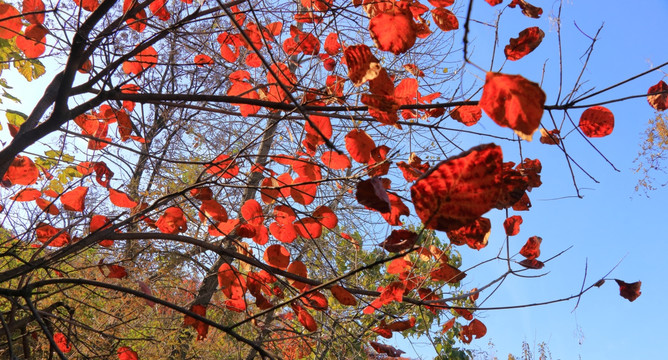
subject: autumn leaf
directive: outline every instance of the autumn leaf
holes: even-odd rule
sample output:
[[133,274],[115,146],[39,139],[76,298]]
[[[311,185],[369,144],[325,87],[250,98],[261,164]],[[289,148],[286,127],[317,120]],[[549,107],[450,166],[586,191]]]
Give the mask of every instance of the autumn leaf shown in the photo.
[[63,204],[64,209],[70,211],[83,212],[84,206],[85,197],[88,191],[88,187],[79,186],[77,188],[62,194],[60,198],[61,204]]
[[503,225],[507,236],[513,236],[518,234],[520,230],[520,225],[521,225],[523,221],[522,217],[518,215],[515,215],[505,219]]
[[42,192],[36,189],[32,188],[26,188],[21,190],[16,194],[9,199],[19,202],[26,202],[33,201],[39,198],[42,194]]
[[457,17],[449,10],[441,7],[437,7],[431,11],[433,20],[436,24],[441,30],[445,32],[457,29],[459,28],[459,23]]
[[371,52],[368,46],[364,45],[356,45],[345,48],[344,53],[346,64],[348,67],[348,77],[357,88],[367,81],[375,79],[382,68],[379,63],[379,61]]
[[127,194],[112,188],[108,188],[109,192],[109,198],[112,203],[116,206],[126,208],[132,208],[137,207],[138,203],[130,199]]
[[549,131],[544,128],[540,128],[541,136],[539,141],[543,144],[554,145],[559,145],[561,141],[560,135],[560,131],[557,129],[549,130]]
[[210,165],[206,165],[205,168],[207,173],[220,177],[224,179],[230,179],[234,177],[239,173],[239,169],[236,163],[230,156],[225,154],[221,154],[212,161]]
[[527,268],[532,269],[541,269],[544,267],[544,263],[536,259],[526,259],[521,261],[520,260],[519,264]]
[[383,51],[388,51],[398,55],[406,52],[414,45],[417,37],[416,33],[417,27],[412,15],[410,11],[402,6],[394,6],[383,12],[377,14],[370,19],[369,28],[372,39],[378,48]]
[[16,8],[11,5],[3,2],[0,6],[0,27],[0,39],[11,39],[15,37],[20,32],[23,25],[21,21],[21,17],[19,12]]
[[118,360],[139,360],[138,354],[135,351],[128,347],[121,347],[117,349]]
[[612,133],[614,126],[614,116],[610,110],[601,106],[594,106],[585,110],[582,114],[578,126],[587,137],[603,137]]
[[63,353],[67,353],[71,352],[71,346],[67,338],[64,334],[60,332],[56,332],[53,336],[53,339],[57,346]]
[[156,223],[156,225],[161,232],[169,234],[178,234],[187,230],[187,222],[185,216],[183,212],[180,208],[176,207],[170,207],[164,211],[163,215],[160,217]]
[[265,251],[263,258],[267,264],[283,270],[287,269],[288,265],[290,262],[290,253],[283,245],[275,244],[268,247]]
[[504,52],[507,59],[513,61],[519,60],[531,52],[540,45],[545,35],[541,29],[537,27],[531,27],[520,32],[518,38],[511,38],[509,44],[505,46]]
[[56,228],[48,224],[43,223],[39,223],[35,228],[35,235],[38,241],[53,247],[61,247],[67,245],[70,241],[70,235],[66,232],[62,232],[62,229]]
[[454,119],[463,124],[467,126],[473,126],[479,121],[482,116],[482,111],[480,107],[475,105],[467,105],[463,106],[459,106],[450,112],[450,116]]
[[383,213],[391,212],[391,205],[390,200],[380,178],[374,177],[370,179],[364,180],[358,182],[355,196],[359,203],[372,209]]
[[452,244],[459,245],[468,245],[471,249],[480,250],[486,246],[491,232],[491,223],[489,219],[482,217],[480,217],[470,224],[454,230],[448,231],[446,233]]
[[480,339],[486,334],[487,330],[486,326],[482,322],[477,319],[475,319],[467,325],[463,325],[460,330],[460,338],[464,344],[468,344],[474,339]]
[[[35,183],[39,177],[40,173],[37,167],[30,158],[21,155],[17,155],[12,162],[6,172],[2,180],[10,185],[8,186],[17,185],[31,185]],[[7,4],[0,4],[0,11],[2,6]]]
[[468,151],[444,161],[436,165],[415,182],[411,189],[412,200],[417,214],[427,228],[444,231],[456,230],[473,222],[495,206],[501,191],[499,180],[502,169],[502,155],[501,148],[493,144],[487,144],[472,148]]
[[615,279],[615,280],[619,286],[620,290],[620,296],[632,302],[638,298],[641,294],[640,287],[641,289],[641,280],[633,283],[627,283],[621,280]]
[[533,5],[529,3],[525,0],[513,0],[508,6],[514,9],[518,4],[522,11],[522,13],[528,17],[535,18],[539,18],[543,12],[542,8]]
[[430,275],[433,281],[444,281],[448,283],[454,284],[459,282],[465,278],[467,274],[452,266],[446,263],[440,265],[440,267],[436,269],[431,271]]
[[485,112],[492,119],[500,126],[512,128],[520,138],[530,141],[534,132],[538,129],[543,112],[543,108],[546,98],[545,94],[538,84],[529,81],[519,75],[510,75],[488,72],[479,105]]
[[647,96],[648,101],[651,106],[658,111],[663,111],[668,109],[668,85],[664,81],[660,81],[655,85],[651,86],[648,90],[648,94],[663,92],[662,94],[656,94]]
[[520,250],[520,254],[530,260],[537,259],[540,255],[540,246],[543,238],[536,236],[531,236]]
[[321,159],[324,165],[333,170],[343,170],[351,167],[351,163],[349,159],[346,155],[337,153],[336,151],[330,150],[332,151],[327,151],[322,154]]
[[337,301],[343,305],[352,306],[357,306],[357,301],[355,297],[343,287],[338,285],[333,285],[330,289],[332,294]]
[[363,130],[357,129],[352,129],[345,137],[346,148],[350,154],[351,158],[359,163],[363,163],[365,164],[369,162],[371,158],[371,152],[376,146],[372,138]]
[[415,243],[418,238],[418,234],[409,230],[403,229],[399,229],[397,230],[393,230],[389,237],[378,245],[389,252],[397,253],[406,250],[411,249]]
[[[106,216],[100,215],[93,215],[90,222],[89,227],[89,231],[91,234],[104,229],[111,227],[111,222]],[[112,246],[114,242],[113,240],[101,240],[99,243],[101,246],[108,247]]]
[[373,341],[369,342],[369,343],[376,352],[380,353],[385,354],[390,357],[397,357],[401,356],[401,354],[405,353],[404,351],[397,349],[389,345],[381,344]]
[[[184,317],[184,326],[189,326],[194,327],[198,334],[197,340],[199,341],[203,340],[207,337],[209,325],[199,320],[194,319],[190,316],[186,315]],[[190,311],[202,317],[206,317],[206,312],[207,308],[206,305],[199,304],[195,304],[190,307]]]

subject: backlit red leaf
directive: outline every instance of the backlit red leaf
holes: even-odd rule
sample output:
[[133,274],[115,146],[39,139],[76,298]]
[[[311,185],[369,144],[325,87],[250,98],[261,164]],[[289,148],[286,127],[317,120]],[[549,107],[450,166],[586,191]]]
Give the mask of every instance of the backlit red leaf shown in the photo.
[[520,225],[521,225],[523,221],[522,217],[518,215],[515,215],[505,219],[503,225],[507,236],[513,236],[518,234],[520,230]]
[[117,349],[118,360],[139,360],[138,354],[130,348],[128,347],[121,347]]
[[436,24],[441,30],[446,32],[449,31],[454,30],[459,28],[459,23],[457,17],[449,10],[441,7],[437,7],[431,11],[433,20]]
[[21,19],[20,13],[16,8],[11,5],[3,2],[0,6],[0,39],[11,39],[15,37],[21,30],[23,26]]
[[84,208],[85,197],[88,191],[88,187],[79,186],[77,188],[62,194],[60,198],[61,203],[65,209],[70,211],[83,212]]
[[109,273],[105,276],[108,278],[122,279],[128,276],[127,272],[123,266],[112,264],[105,265],[109,271]]
[[[89,230],[91,234],[97,232],[95,231],[103,230],[111,226],[111,222],[106,216],[100,215],[93,215],[90,222]],[[103,240],[98,243],[102,246],[109,247],[113,245],[114,241],[112,240]]]
[[392,274],[400,274],[405,272],[409,272],[412,268],[413,267],[413,263],[403,258],[397,258],[388,263],[387,269],[387,273]]
[[537,27],[530,27],[520,32],[518,38],[511,38],[509,44],[505,46],[504,52],[507,59],[513,61],[519,60],[531,52],[540,45],[545,35],[541,29]]
[[212,161],[210,165],[206,165],[206,172],[213,175],[228,179],[232,178],[238,174],[239,169],[235,161],[229,156],[225,154],[221,154]]
[[341,46],[338,39],[338,34],[334,32],[331,32],[327,37],[325,41],[324,48],[325,52],[330,55],[333,56],[338,54],[341,50]]
[[67,338],[64,334],[60,332],[56,332],[53,336],[53,339],[59,349],[64,353],[69,353],[71,350],[71,346]]
[[465,106],[460,106],[454,109],[450,114],[451,117],[461,123],[467,126],[471,126],[476,124],[482,116],[482,111],[480,107],[476,105],[467,105]]
[[385,354],[390,357],[399,357],[405,352],[401,350],[395,348],[389,345],[381,344],[373,341],[369,342],[371,346],[376,352]]
[[440,267],[436,269],[431,271],[430,275],[433,281],[444,281],[448,283],[454,284],[459,282],[466,277],[467,274],[452,266],[446,263],[440,265]]
[[241,208],[241,213],[244,219],[249,223],[256,226],[260,225],[264,221],[264,217],[261,205],[254,199],[248,199]]
[[[208,329],[209,325],[199,320],[197,320],[185,314],[184,321],[184,326],[192,326],[197,331],[198,335],[197,340],[204,340],[208,333]],[[206,305],[199,304],[191,305],[190,311],[194,313],[203,317],[206,317]]]
[[640,287],[641,289],[641,280],[633,283],[627,283],[621,280],[615,279],[620,288],[620,296],[632,302],[638,298],[641,294]]
[[312,218],[304,218],[293,222],[298,235],[306,239],[314,239],[319,238],[322,234],[322,225],[316,220]]
[[411,188],[411,194],[416,212],[427,228],[444,231],[454,230],[471,223],[494,207],[500,194],[499,178],[502,171],[502,152],[499,146],[492,144],[486,144],[474,148],[457,156],[439,163],[417,180]]
[[555,145],[559,145],[561,141],[560,136],[560,131],[557,129],[549,130],[549,131],[544,128],[540,129],[541,134],[540,141],[542,144]]
[[472,320],[468,325],[463,325],[460,330],[460,338],[462,342],[466,344],[470,343],[474,339],[480,339],[485,335],[487,331],[486,326],[482,322],[477,319]]
[[35,233],[37,240],[41,242],[46,244],[48,241],[48,246],[57,247],[61,247],[67,245],[70,241],[70,237],[68,233],[64,232],[60,229],[44,223],[39,223],[35,229]]
[[136,202],[131,200],[128,195],[120,191],[118,191],[112,188],[108,188],[109,192],[109,198],[112,203],[116,206],[126,208],[134,208],[139,204]]
[[290,262],[290,254],[288,250],[280,244],[275,244],[268,247],[265,251],[263,258],[267,264],[278,268],[282,270],[285,270]]
[[19,202],[26,202],[35,200],[39,198],[42,194],[42,192],[36,189],[32,188],[26,188],[21,190],[16,194],[9,199]]
[[459,245],[468,245],[471,249],[479,250],[483,248],[487,245],[489,236],[491,232],[491,223],[489,219],[482,217],[480,217],[470,224],[454,230],[448,231],[446,233],[452,244]]
[[58,208],[51,202],[42,198],[39,198],[35,200],[37,205],[46,213],[47,213],[51,215],[58,215],[60,212]]
[[313,218],[320,224],[325,227],[329,229],[334,229],[337,225],[338,219],[335,213],[327,206],[322,205],[318,207],[313,213]]
[[525,0],[514,0],[507,6],[513,8],[517,5],[519,5],[521,9],[523,14],[529,17],[534,18],[539,18],[543,12],[542,8],[532,5]]
[[493,119],[499,126],[512,128],[522,139],[530,141],[534,132],[538,129],[543,112],[543,108],[546,98],[545,94],[538,84],[529,81],[519,75],[510,75],[488,72],[479,105],[489,117]]
[[587,137],[603,137],[612,133],[614,126],[614,116],[610,110],[601,106],[593,106],[584,111],[581,116],[578,126]]
[[[3,182],[7,182],[11,185],[31,185],[35,183],[39,177],[40,173],[37,167],[30,158],[19,155],[18,154],[13,160],[3,178]],[[1,7],[6,4],[0,4]]]
[[312,180],[308,178],[304,177],[299,177],[293,181],[293,186],[290,187],[290,194],[294,201],[298,203],[303,205],[307,205],[313,202],[315,198],[317,190],[317,183],[312,182]]
[[363,130],[357,129],[352,129],[345,137],[346,148],[350,154],[351,158],[359,163],[363,163],[365,164],[369,162],[371,158],[371,152],[376,146],[372,138]]
[[212,199],[208,200],[203,200],[198,213],[199,217],[202,222],[210,221],[217,222],[226,222],[228,219],[228,215],[225,209],[215,200]]
[[351,163],[348,157],[343,154],[340,154],[333,150],[329,151],[323,153],[321,159],[324,164],[331,169],[336,170],[342,170],[351,167]]
[[662,94],[648,95],[647,98],[650,105],[658,111],[663,111],[668,109],[668,85],[664,81],[660,81],[655,85],[651,86],[648,90],[648,94],[663,92]]
[[540,245],[542,241],[542,238],[537,236],[531,236],[527,241],[520,251],[520,254],[530,260],[537,259],[540,255]]
[[343,305],[353,306],[357,306],[357,301],[355,297],[343,287],[338,285],[334,285],[330,288],[331,294],[335,297],[337,301]]
[[214,63],[212,59],[207,55],[203,54],[199,54],[194,57],[194,62],[197,66],[202,67],[206,65],[213,65]]
[[42,0],[23,0],[23,7],[24,19],[32,24],[43,24],[45,17],[44,9],[45,11],[45,6]]
[[396,55],[404,53],[410,49],[415,44],[417,27],[412,15],[410,11],[400,6],[395,6],[385,11],[377,14],[370,19],[369,28],[371,36],[378,49],[391,52]]
[[[308,272],[306,267],[303,262],[299,261],[294,261],[288,266],[286,271],[292,274],[300,276],[304,278],[308,278]],[[290,280],[290,284],[298,290],[302,291],[309,286],[308,284],[294,280]]]
[[178,234],[182,232],[187,230],[187,224],[184,213],[180,208],[176,207],[170,207],[164,211],[163,215],[160,217],[156,223],[156,225],[161,232],[169,234]]
[[345,48],[344,53],[346,64],[348,67],[348,77],[357,88],[367,81],[372,80],[377,77],[382,68],[379,63],[379,61],[371,52],[368,46],[364,45],[356,45]]

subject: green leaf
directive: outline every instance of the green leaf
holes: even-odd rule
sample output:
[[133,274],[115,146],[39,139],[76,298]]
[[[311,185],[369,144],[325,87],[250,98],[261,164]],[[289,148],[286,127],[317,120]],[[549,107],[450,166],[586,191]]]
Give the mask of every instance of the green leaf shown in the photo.
[[28,60],[24,59],[14,61],[14,65],[21,75],[25,77],[27,81],[31,81],[40,77],[45,73],[45,68],[43,64],[39,60],[35,59],[30,59]]
[[5,88],[8,89],[12,89],[12,87],[8,85],[7,80],[3,78],[0,78],[0,86]]
[[6,91],[3,88],[3,94],[2,96],[7,98],[17,103],[21,103],[21,100],[18,98],[10,94]]

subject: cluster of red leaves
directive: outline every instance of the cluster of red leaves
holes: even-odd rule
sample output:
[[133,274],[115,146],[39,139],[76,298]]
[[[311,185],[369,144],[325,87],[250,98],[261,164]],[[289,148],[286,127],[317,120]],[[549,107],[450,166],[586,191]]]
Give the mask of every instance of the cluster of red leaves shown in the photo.
[[520,254],[526,258],[526,259],[519,262],[519,264],[525,267],[532,269],[540,269],[544,267],[544,263],[536,259],[540,256],[540,246],[543,238],[536,236],[531,236],[527,241],[521,249]]
[[[207,338],[208,331],[209,325],[188,315],[185,315],[184,320],[183,326],[191,326],[197,331],[198,335],[197,340],[201,341]],[[190,311],[202,317],[206,317],[207,306],[200,304],[195,304],[190,307],[189,311]],[[119,350],[119,359],[120,357],[120,348]]]

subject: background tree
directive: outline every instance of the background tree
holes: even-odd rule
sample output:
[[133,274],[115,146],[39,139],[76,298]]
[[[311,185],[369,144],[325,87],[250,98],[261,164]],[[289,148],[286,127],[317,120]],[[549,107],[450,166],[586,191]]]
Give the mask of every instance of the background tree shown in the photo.
[[[549,114],[540,142],[558,147],[573,166],[562,135],[570,130],[593,138],[608,135],[614,125],[609,110],[588,102],[593,94],[578,96],[580,78],[566,97],[559,93],[551,106],[539,85],[520,76],[489,72],[482,85],[482,66],[468,61],[473,3],[461,4],[459,19],[450,11],[453,1],[337,4],[328,1],[199,3],[152,1],[83,1],[61,5],[26,0],[22,6],[0,5],[3,55],[27,80],[44,74],[41,58],[50,55],[63,64],[30,115],[8,110],[7,124],[14,137],[0,152],[0,169],[3,176],[3,261],[0,273],[5,351],[11,357],[36,358],[73,353],[83,357],[156,358],[213,358],[225,353],[234,358],[361,358],[402,354],[377,339],[397,333],[427,337],[443,357],[467,356],[456,345],[485,335],[485,326],[476,315],[478,295],[489,294],[509,276],[524,276],[551,259],[540,258],[540,237],[531,237],[522,248],[509,246],[509,237],[517,235],[522,218],[514,211],[529,210],[528,192],[540,186],[540,162],[522,153],[521,144],[540,129],[544,110]],[[494,208],[506,210],[505,243],[488,261],[506,262],[508,270],[477,289],[461,289],[459,282],[478,268],[461,269],[460,245],[478,250],[488,245],[491,222],[481,216]],[[503,48],[509,61],[518,61],[542,43],[543,31],[531,25]],[[543,11],[524,1],[513,1],[507,11],[521,11],[529,22]],[[469,130],[484,112],[501,127],[491,131]],[[580,124],[556,121],[558,114],[585,108]],[[622,295],[632,301],[640,294],[640,283],[620,283]],[[460,51],[451,33],[464,30],[464,48]],[[577,298],[604,279],[556,301]],[[503,143],[513,162],[491,141]],[[500,71],[490,59],[489,70]]]

